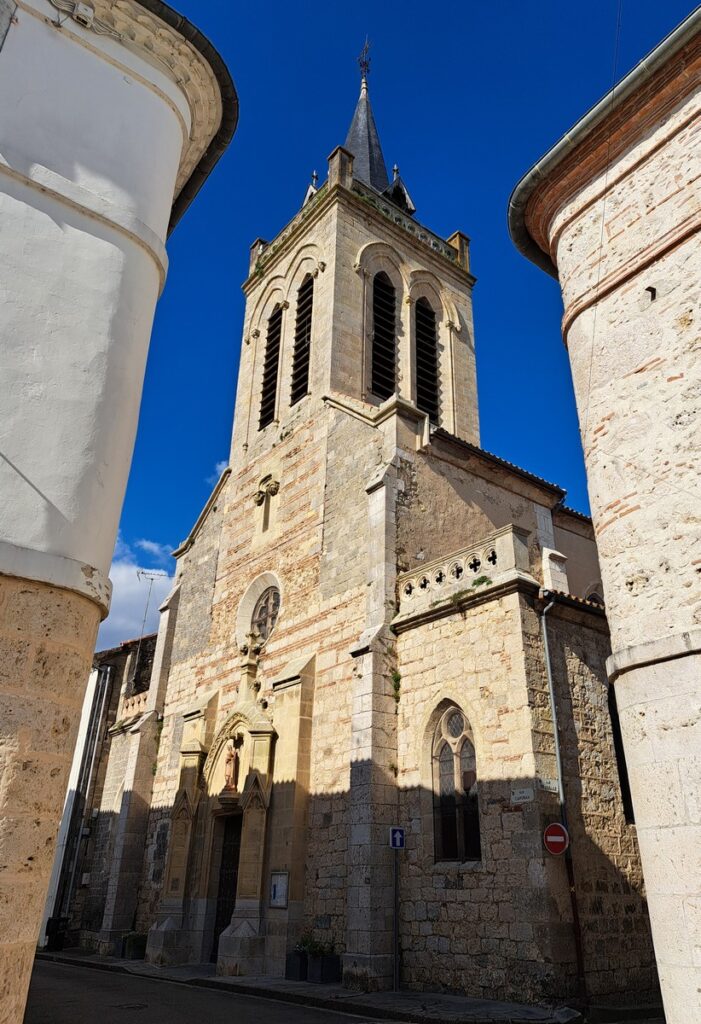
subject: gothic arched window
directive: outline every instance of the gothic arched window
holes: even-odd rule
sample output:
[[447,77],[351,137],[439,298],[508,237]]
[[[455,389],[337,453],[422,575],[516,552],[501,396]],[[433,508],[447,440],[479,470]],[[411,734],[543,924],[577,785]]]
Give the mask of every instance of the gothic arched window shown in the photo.
[[386,273],[378,272],[373,279],[373,321],[371,375],[371,392],[383,400],[394,394],[396,387],[396,294],[394,286]]
[[422,297],[416,301],[414,309],[415,323],[416,383],[416,401],[419,409],[428,414],[430,422],[438,424],[439,400],[438,369],[438,353],[436,315],[428,300]]
[[481,850],[475,750],[470,726],[462,711],[453,704],[441,716],[433,737],[432,755],[434,810],[435,860],[440,861],[468,861],[481,859]]
[[282,319],[283,311],[281,305],[276,305],[268,321],[263,373],[259,422],[259,429],[263,429],[275,419],[279,359],[282,328]]
[[311,275],[307,275],[298,290],[292,370],[291,397],[290,402],[292,406],[306,396],[308,392],[313,300],[313,290],[314,280]]
[[263,642],[268,639],[277,621],[280,605],[280,592],[277,587],[268,587],[258,599],[255,605],[251,622],[252,630]]

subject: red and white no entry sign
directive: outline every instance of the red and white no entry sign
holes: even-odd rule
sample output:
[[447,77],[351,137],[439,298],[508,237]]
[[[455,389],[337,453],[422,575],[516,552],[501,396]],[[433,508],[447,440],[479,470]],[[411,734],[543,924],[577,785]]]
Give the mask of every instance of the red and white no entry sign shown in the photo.
[[559,855],[564,853],[569,845],[569,835],[567,830],[559,821],[548,825],[544,831],[543,839],[546,850],[553,855]]

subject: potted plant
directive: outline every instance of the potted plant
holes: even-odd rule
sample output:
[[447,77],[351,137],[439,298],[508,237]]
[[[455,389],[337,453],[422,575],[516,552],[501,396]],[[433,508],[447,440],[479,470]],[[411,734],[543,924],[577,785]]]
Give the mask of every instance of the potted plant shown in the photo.
[[331,984],[341,982],[341,965],[339,955],[335,953],[334,945],[316,942],[312,942],[308,949],[308,957],[307,980],[313,983],[324,984]]
[[306,981],[308,972],[308,946],[314,942],[310,934],[306,933],[301,936],[294,949],[286,955],[286,960],[285,977],[287,980]]

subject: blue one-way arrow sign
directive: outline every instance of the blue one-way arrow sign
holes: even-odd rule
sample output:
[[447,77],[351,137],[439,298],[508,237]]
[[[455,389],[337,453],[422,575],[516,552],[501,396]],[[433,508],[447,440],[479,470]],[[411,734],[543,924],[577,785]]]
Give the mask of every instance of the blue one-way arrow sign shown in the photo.
[[404,849],[405,845],[405,829],[402,827],[395,827],[390,827],[389,844],[392,849]]

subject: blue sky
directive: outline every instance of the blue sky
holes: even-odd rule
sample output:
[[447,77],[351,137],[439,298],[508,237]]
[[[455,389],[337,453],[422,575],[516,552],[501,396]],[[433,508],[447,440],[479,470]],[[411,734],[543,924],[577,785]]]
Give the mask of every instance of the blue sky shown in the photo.
[[[136,579],[137,566],[173,572],[167,552],[187,535],[209,493],[217,465],[228,458],[243,312],[241,285],[247,273],[249,244],[259,235],[270,240],[298,210],[313,169],[325,178],[327,156],[345,137],[359,92],[357,57],[367,33],[372,43],[370,93],[388,168],[396,161],[417,207],[417,219],[445,237],[459,228],[471,237],[479,397],[483,447],[567,488],[569,504],[588,512],[588,500],[567,358],[560,336],[561,301],[558,284],[525,260],[513,247],[506,229],[507,198],[518,179],[612,84],[618,0],[477,3],[453,0],[431,4],[414,0],[313,4],[292,0],[240,5],[229,0],[172,0],[211,39],[231,69],[240,99],[240,124],[231,145],[169,242],[169,277],[156,314],[135,451],[112,574],[115,585],[114,612],[102,627],[102,648],[139,633],[149,585]],[[681,0],[622,0],[617,80],[695,7]],[[169,587],[166,577],[154,586],[147,626],[156,628],[155,607]]]

